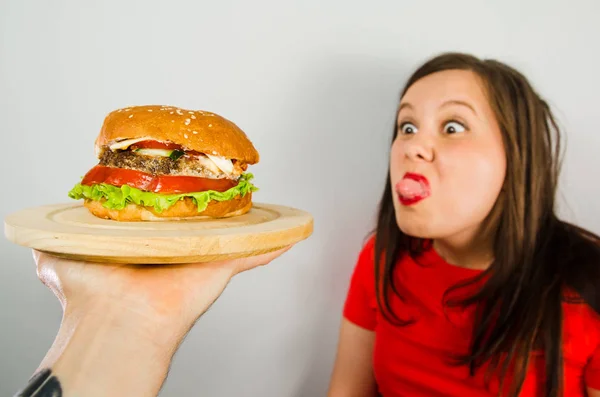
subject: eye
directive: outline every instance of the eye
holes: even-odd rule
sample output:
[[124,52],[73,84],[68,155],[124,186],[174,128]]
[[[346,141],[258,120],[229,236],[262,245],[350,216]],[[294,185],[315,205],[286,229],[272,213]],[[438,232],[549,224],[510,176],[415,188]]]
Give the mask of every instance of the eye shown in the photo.
[[403,134],[412,134],[416,133],[417,129],[413,124],[406,122],[407,123],[403,123],[400,125],[400,129],[402,133]]
[[454,134],[462,132],[463,132],[467,129],[460,123],[455,121],[451,121],[451,122],[446,123],[444,127],[444,132],[450,134]]

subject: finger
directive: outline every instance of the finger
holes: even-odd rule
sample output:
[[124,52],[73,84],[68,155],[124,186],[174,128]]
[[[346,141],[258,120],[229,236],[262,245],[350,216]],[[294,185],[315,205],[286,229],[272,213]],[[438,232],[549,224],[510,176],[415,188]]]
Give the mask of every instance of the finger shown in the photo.
[[32,255],[36,264],[36,271],[39,278],[45,283],[46,276],[50,273],[55,274],[58,270],[58,266],[60,262],[59,258],[50,254],[35,250],[31,250],[33,251]]
[[36,264],[36,270],[38,277],[44,281],[43,278],[44,269],[48,269],[51,265],[52,261],[52,257],[49,255],[40,251],[33,249],[32,254],[33,258]]
[[234,261],[235,268],[237,273],[243,272],[252,269],[256,267],[263,266],[268,264],[289,250],[294,245],[290,245],[281,249],[263,254],[258,255],[237,260]]
[[36,273],[39,280],[55,294],[62,304],[64,301],[64,295],[62,292],[61,283],[56,272],[55,261],[56,263],[56,258],[50,255],[40,251],[32,250],[32,255],[36,265]]
[[43,254],[41,252],[34,249],[32,251],[32,255],[35,262],[38,263],[41,255]]

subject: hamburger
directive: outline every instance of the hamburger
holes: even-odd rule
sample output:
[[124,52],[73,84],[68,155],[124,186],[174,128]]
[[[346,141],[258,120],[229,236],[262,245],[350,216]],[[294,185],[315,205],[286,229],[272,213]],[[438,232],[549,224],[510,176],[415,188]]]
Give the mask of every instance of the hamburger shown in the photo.
[[234,123],[214,113],[197,110],[188,110],[176,107],[155,105],[129,107],[113,111],[106,116],[99,134],[95,141],[95,152],[99,162],[69,191],[68,196],[76,200],[83,199],[85,207],[96,217],[121,221],[150,221],[184,219],[199,217],[223,218],[245,214],[252,208],[252,193],[258,189],[251,182],[253,175],[247,172],[248,166],[259,162],[259,154],[245,133]]

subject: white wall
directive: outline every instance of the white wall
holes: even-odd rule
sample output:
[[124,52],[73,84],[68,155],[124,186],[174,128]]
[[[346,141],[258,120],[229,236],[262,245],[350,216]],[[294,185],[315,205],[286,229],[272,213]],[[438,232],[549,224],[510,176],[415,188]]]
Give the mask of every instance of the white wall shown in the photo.
[[[156,103],[211,110],[235,121],[247,132],[261,153],[262,162],[252,169],[261,188],[255,200],[301,207],[315,215],[315,234],[270,266],[239,276],[188,337],[177,355],[162,396],[323,396],[334,358],[338,324],[348,279],[362,240],[370,228],[385,176],[388,145],[398,93],[407,75],[424,59],[441,51],[458,50],[499,58],[523,70],[550,101],[569,134],[563,192],[570,209],[567,216],[600,233],[600,187],[598,180],[600,138],[598,119],[600,3],[596,1],[374,1],[172,1],[65,1],[3,0],[0,4],[0,95],[1,173],[0,217],[29,206],[68,201],[66,193],[94,163],[93,141],[107,111],[132,104]],[[0,239],[0,395],[11,395],[26,382],[52,342],[60,322],[61,310],[53,295],[37,281],[29,250]]]

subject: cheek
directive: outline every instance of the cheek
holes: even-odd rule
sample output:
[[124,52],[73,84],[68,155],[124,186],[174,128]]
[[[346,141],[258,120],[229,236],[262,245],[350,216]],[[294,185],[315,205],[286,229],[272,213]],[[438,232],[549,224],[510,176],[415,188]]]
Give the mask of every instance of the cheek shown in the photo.
[[399,173],[402,167],[403,157],[403,153],[402,143],[397,139],[393,144],[391,148],[390,155],[390,170],[391,180],[395,180],[399,179],[397,174]]
[[477,213],[490,210],[496,200],[504,182],[506,167],[505,153],[497,147],[483,147],[465,146],[454,148],[440,155],[438,166],[442,188],[448,203],[460,208]]

